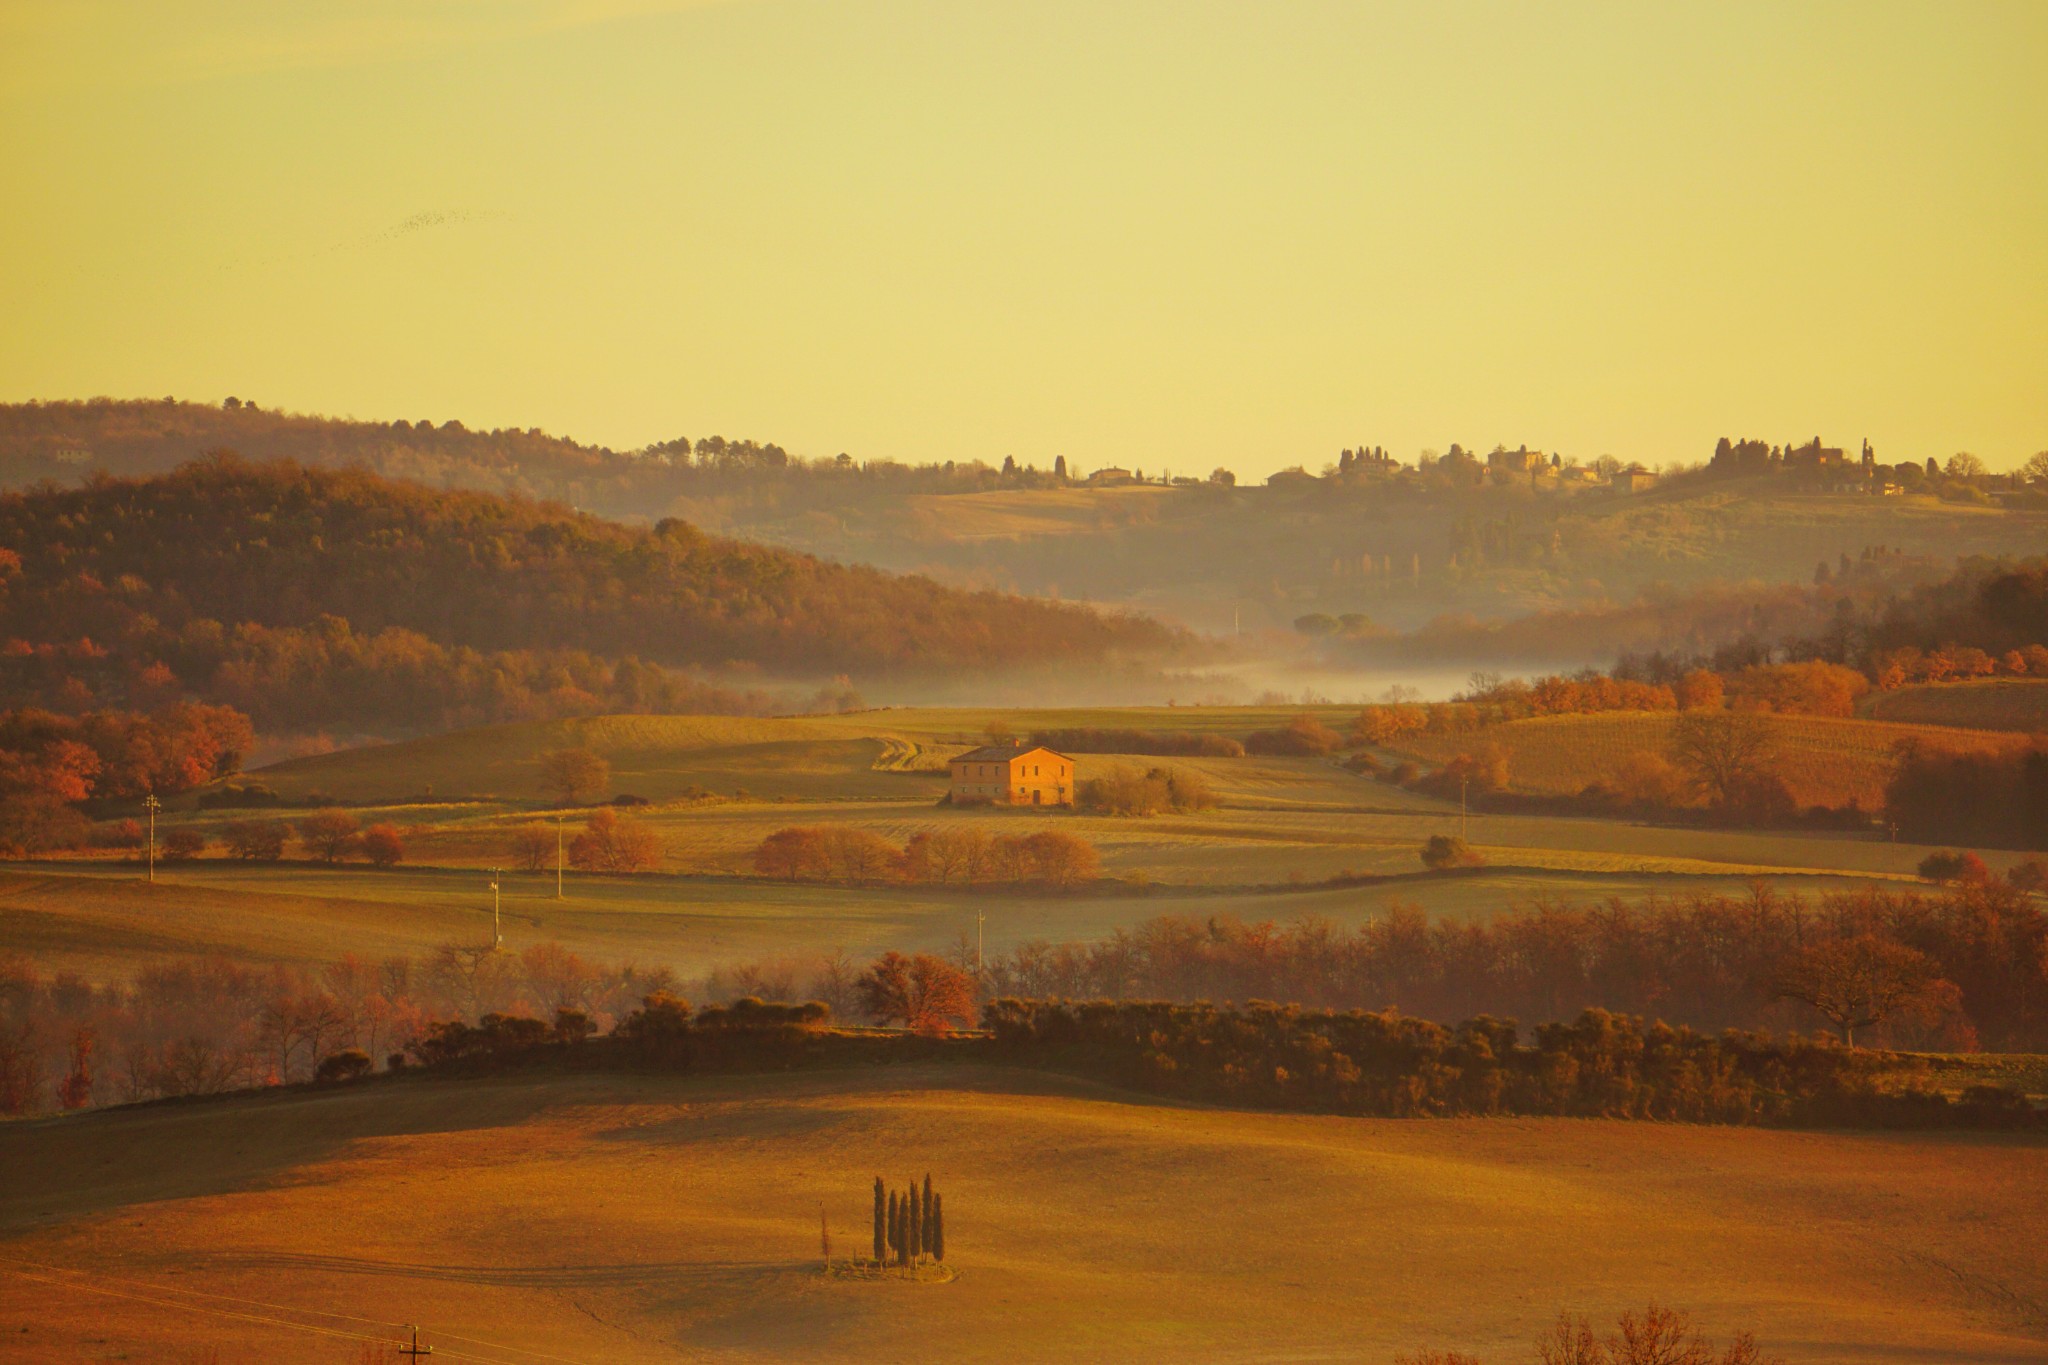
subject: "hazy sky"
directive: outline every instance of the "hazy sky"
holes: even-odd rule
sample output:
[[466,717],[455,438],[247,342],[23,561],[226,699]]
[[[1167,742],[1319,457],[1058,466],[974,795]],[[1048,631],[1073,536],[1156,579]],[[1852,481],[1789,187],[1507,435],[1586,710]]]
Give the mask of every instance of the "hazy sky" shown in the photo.
[[333,414],[539,427],[624,448],[677,435],[755,436],[807,454],[1074,461],[1252,473],[1333,458],[1341,445],[1533,447],[1657,461],[1704,458],[1717,434],[1875,441],[1885,459],[1969,450],[2005,468],[2048,442],[2048,3],[1640,4],[930,3],[596,0],[4,0],[0,19],[0,397],[227,396]]

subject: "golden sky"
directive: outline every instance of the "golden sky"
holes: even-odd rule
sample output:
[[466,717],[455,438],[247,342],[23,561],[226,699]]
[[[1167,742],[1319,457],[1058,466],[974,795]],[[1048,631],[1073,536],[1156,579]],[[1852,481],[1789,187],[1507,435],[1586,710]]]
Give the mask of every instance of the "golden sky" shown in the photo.
[[1973,450],[1997,469],[2048,444],[2048,3],[1369,4],[696,0],[8,0],[0,6],[0,398],[173,395],[359,416],[531,426],[625,448],[678,435],[754,436],[806,454],[1072,462],[1259,474],[1365,442],[1395,450],[1515,444],[1654,462],[1705,458],[1718,435],[1875,442],[1886,460]]

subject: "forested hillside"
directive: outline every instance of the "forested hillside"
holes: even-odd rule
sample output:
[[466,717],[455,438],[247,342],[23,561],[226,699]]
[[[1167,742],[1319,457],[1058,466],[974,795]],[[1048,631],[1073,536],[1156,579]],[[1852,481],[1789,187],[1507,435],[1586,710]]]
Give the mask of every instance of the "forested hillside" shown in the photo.
[[637,529],[520,498],[426,488],[369,474],[215,456],[148,479],[97,478],[76,489],[43,488],[0,497],[0,683],[5,701],[77,711],[104,705],[150,707],[181,696],[233,704],[263,728],[342,724],[413,728],[613,709],[749,709],[759,702],[670,670],[737,666],[750,677],[905,676],[927,671],[1017,670],[1170,650],[1180,637],[1154,622],[987,592],[975,593],[704,535],[677,520]]
[[[672,516],[709,532],[969,587],[1123,604],[1210,632],[1285,628],[1301,616],[1355,617],[1396,633],[1437,626],[1410,654],[1521,665],[1605,662],[1616,649],[1699,648],[1720,625],[1666,620],[1669,592],[1710,589],[1737,605],[1757,585],[1805,584],[1846,557],[1892,581],[1945,571],[1958,555],[2011,555],[2037,550],[2048,530],[2048,480],[1925,475],[1895,496],[1875,496],[1809,477],[1693,473],[1636,493],[1598,476],[1613,459],[1564,460],[1592,478],[1536,477],[1515,464],[1522,452],[1424,451],[1411,464],[1364,462],[1359,452],[1246,450],[1246,464],[1293,457],[1327,472],[1291,471],[1255,487],[1161,449],[1133,449],[1116,460],[1134,472],[1094,483],[1052,451],[908,466],[879,452],[798,454],[773,442],[700,434],[621,452],[527,429],[470,430],[457,421],[361,421],[284,413],[236,400],[231,406],[160,400],[0,404],[0,487],[82,483],[95,474],[159,474],[215,448],[323,467],[354,467],[441,487],[524,494],[641,525]],[[1489,634],[1491,623],[1540,611],[1580,615],[1568,630],[1551,621],[1527,638]],[[1741,629],[1814,629],[1770,595],[1751,597],[1765,617]],[[1886,452],[1887,470],[1916,468],[1903,452]],[[1637,600],[1626,622],[1593,619]]]

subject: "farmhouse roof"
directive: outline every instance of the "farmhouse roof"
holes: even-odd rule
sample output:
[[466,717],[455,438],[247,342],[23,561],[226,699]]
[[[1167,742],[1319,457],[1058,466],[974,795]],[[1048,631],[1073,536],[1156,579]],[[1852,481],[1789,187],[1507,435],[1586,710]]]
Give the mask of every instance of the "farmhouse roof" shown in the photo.
[[1007,762],[1028,753],[1043,752],[1065,760],[1067,756],[1042,745],[990,745],[976,748],[955,756],[951,762]]

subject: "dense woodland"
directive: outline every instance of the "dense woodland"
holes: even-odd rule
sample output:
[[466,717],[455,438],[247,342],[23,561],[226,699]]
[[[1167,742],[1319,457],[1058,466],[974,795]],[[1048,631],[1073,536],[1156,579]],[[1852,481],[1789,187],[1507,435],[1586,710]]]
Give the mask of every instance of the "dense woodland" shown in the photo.
[[[290,414],[250,404],[93,400],[0,406],[0,487],[80,483],[96,474],[159,474],[215,448],[467,489],[550,499],[633,524],[675,517],[705,530],[966,585],[1142,605],[1213,630],[1283,625],[1306,615],[1368,622],[1347,647],[1370,657],[1571,664],[1622,649],[1708,648],[1747,629],[1774,635],[1826,625],[1802,614],[1821,598],[1779,601],[1769,584],[1803,582],[1822,557],[1839,583],[1838,552],[1870,545],[1847,579],[1860,592],[1879,580],[1939,571],[1959,553],[2013,553],[2038,543],[2048,480],[1987,474],[1920,479],[1906,500],[1836,494],[1796,478],[1674,478],[1639,496],[1615,491],[1600,477],[1535,487],[1518,451],[1451,450],[1404,464],[1368,447],[1332,455],[1321,474],[1289,472],[1260,487],[1239,487],[1226,469],[1178,468],[1170,450],[1126,457],[1144,483],[1112,481],[1080,495],[1087,473],[1050,453],[915,465],[842,455],[805,459],[773,442],[698,435],[619,452],[524,429],[472,430],[455,421],[359,421]],[[1721,604],[1682,603],[1688,590],[1719,581]],[[1941,512],[1928,491],[1977,509],[1963,521]],[[1510,620],[1547,604],[1558,619],[1522,628]]]
[[975,593],[705,536],[677,520],[638,530],[518,498],[426,489],[353,470],[328,470],[215,456],[150,480],[98,479],[76,490],[43,489],[0,497],[0,687],[8,700],[73,711],[117,704],[139,708],[182,697],[235,704],[265,729],[331,725],[422,728],[597,711],[759,710],[761,693],[711,686],[674,669],[732,667],[774,674],[898,674],[939,669],[1022,668],[1168,650],[1180,637],[1151,621],[990,593]]

